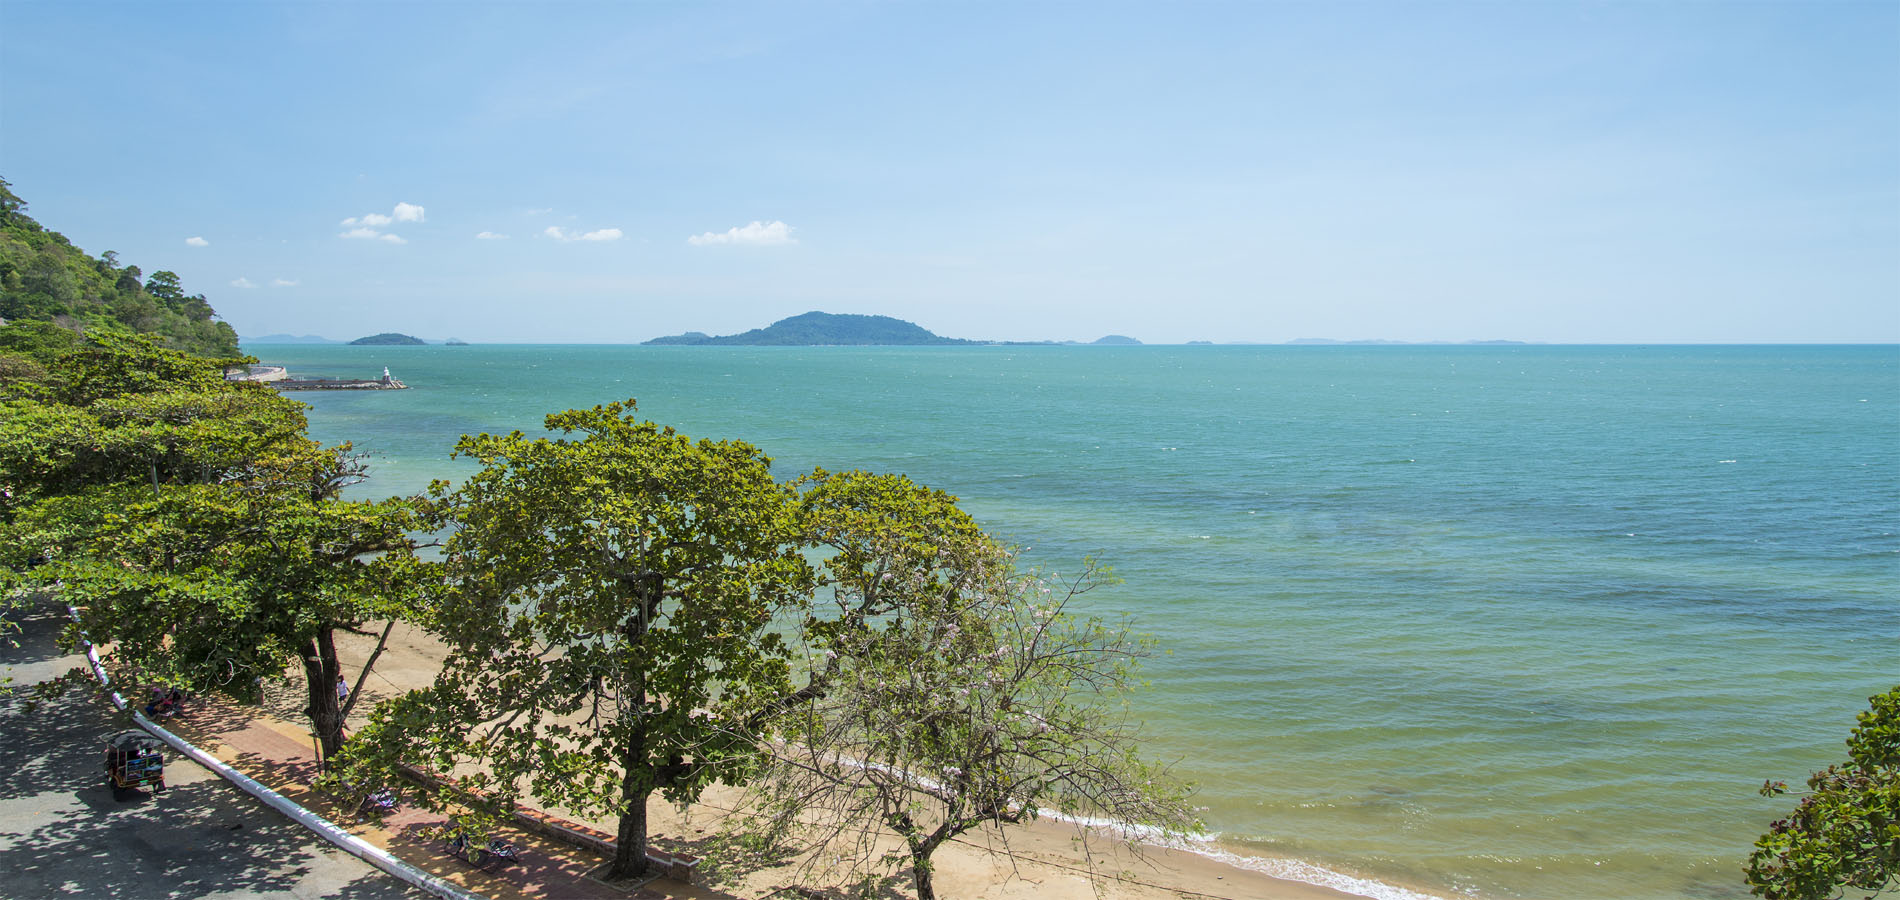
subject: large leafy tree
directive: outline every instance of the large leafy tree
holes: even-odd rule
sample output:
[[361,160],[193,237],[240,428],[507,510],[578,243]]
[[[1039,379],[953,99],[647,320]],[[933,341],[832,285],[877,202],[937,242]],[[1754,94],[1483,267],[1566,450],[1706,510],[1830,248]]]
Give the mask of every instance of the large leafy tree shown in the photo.
[[[971,563],[989,551],[992,543],[950,494],[915,484],[905,476],[855,471],[832,473],[819,469],[799,482],[796,539],[801,547],[823,556],[814,586],[814,601],[804,607],[799,633],[807,648],[826,649],[864,631],[873,623],[900,611],[955,595],[978,568]],[[747,728],[757,734],[770,734],[775,718],[823,695],[841,663],[835,652],[806,659],[804,686],[758,707],[747,720]]]
[[[57,328],[11,325],[0,329],[0,346],[24,352],[36,371],[0,383],[0,526],[8,529],[0,550],[17,556],[8,570],[21,572],[35,556],[57,555],[64,538],[79,535],[90,511],[99,516],[121,511],[131,486],[142,486],[147,497],[180,486],[231,484],[255,480],[255,473],[314,457],[321,448],[304,436],[303,406],[258,385],[224,381],[222,363],[160,348],[147,338],[113,333],[93,334],[82,341],[53,338],[67,333]],[[57,502],[55,507],[19,522],[22,513],[38,504]]]
[[[344,673],[336,650],[335,631],[375,620],[407,618],[431,565],[415,557],[413,532],[421,524],[416,501],[344,502],[325,494],[311,498],[310,477],[329,478],[320,468],[288,473],[280,484],[196,485],[163,488],[157,493],[142,485],[95,491],[38,504],[21,518],[42,534],[64,534],[63,546],[53,559],[34,570],[35,581],[59,584],[61,596],[81,611],[73,630],[109,646],[108,664],[135,679],[168,683],[255,701],[260,679],[276,678],[292,664],[302,669],[307,700],[305,712],[327,756],[341,749],[343,717],[334,685]],[[348,458],[334,450],[318,461],[349,467]]]
[[0,552],[10,581],[26,586],[60,585],[61,595],[82,613],[72,632],[110,646],[107,663],[129,677],[254,698],[259,678],[276,676],[295,660],[306,672],[309,717],[327,752],[338,750],[342,718],[333,686],[339,670],[334,629],[402,615],[428,567],[414,558],[410,531],[419,526],[417,502],[345,503],[336,499],[341,488],[361,477],[360,462],[344,447],[323,448],[305,436],[302,406],[258,385],[224,381],[222,363],[159,348],[144,338],[109,334],[92,335],[86,347],[60,357],[42,379],[0,406]]
[[607,876],[620,879],[646,871],[647,803],[653,793],[684,803],[717,777],[736,778],[754,762],[754,747],[735,726],[768,700],[790,692],[788,655],[782,638],[769,627],[777,613],[807,596],[812,571],[796,550],[792,497],[771,478],[768,459],[752,446],[738,441],[693,440],[635,416],[632,402],[550,415],[545,424],[564,437],[529,439],[520,433],[464,437],[457,450],[483,467],[445,501],[447,577],[430,615],[450,651],[433,686],[384,704],[348,751],[364,774],[405,761],[424,763],[440,774],[461,773],[435,802],[464,802],[473,788],[497,806],[525,796],[580,814],[618,816],[618,846]]
[[[257,384],[225,381],[221,367],[240,360],[211,360],[161,348],[148,338],[107,332],[94,334],[67,350],[52,336],[59,330],[21,328],[30,338],[13,345],[25,347],[32,361],[46,360],[31,377],[16,377],[0,385],[0,518],[39,500],[138,481],[152,487],[243,481],[251,471],[317,453],[318,445],[306,437],[303,406]],[[12,338],[20,326],[9,325],[0,334]]]
[[[1757,842],[1747,868],[1746,880],[1756,894],[1773,900],[1831,900],[1849,889],[1871,895],[1885,891],[1900,891],[1900,685],[1892,690],[1871,698],[1871,709],[1861,713],[1848,741],[1848,761],[1814,773],[1807,782],[1809,790],[1789,816],[1779,820]],[[1771,782],[1763,786],[1763,795],[1779,795],[1789,791],[1785,782]]]

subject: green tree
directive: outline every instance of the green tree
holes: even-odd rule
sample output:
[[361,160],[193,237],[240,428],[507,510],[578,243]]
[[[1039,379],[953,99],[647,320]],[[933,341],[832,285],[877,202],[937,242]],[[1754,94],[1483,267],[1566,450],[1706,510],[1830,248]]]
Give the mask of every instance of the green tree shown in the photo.
[[302,667],[307,703],[304,711],[327,757],[341,750],[343,717],[334,685],[343,671],[335,646],[334,631],[371,621],[408,618],[431,565],[415,558],[416,503],[396,498],[375,503],[312,499],[296,480],[307,471],[274,486],[206,484],[165,487],[155,494],[145,486],[120,485],[38,503],[23,516],[39,535],[60,534],[60,550],[33,572],[35,585],[58,584],[60,597],[80,610],[67,642],[83,632],[96,644],[107,645],[106,664],[133,682],[165,683],[256,702],[259,679],[277,678],[293,663]]
[[[79,494],[95,494],[98,514],[115,510],[115,499],[101,496],[107,489],[137,480],[148,487],[190,479],[209,481],[227,477],[273,441],[262,435],[302,435],[302,407],[274,396],[225,384],[210,362],[159,349],[148,339],[109,333],[96,334],[84,342],[72,332],[47,322],[14,322],[0,332],[0,460],[0,609],[32,599],[14,588],[32,583],[35,565],[87,533],[73,504],[47,510],[35,521],[17,521],[20,510]],[[201,444],[193,435],[235,435],[247,432],[248,437],[221,445],[244,444],[239,460]]]
[[146,292],[160,301],[169,304],[174,304],[183,299],[184,295],[179,276],[175,273],[167,270],[159,270],[148,277],[144,286]]
[[122,293],[131,294],[142,290],[143,278],[140,268],[135,265],[130,265],[119,271],[114,283],[115,288]]
[[327,753],[338,750],[342,720],[333,685],[340,671],[333,638],[335,628],[406,615],[429,568],[412,556],[421,509],[416,501],[340,503],[338,492],[363,474],[347,446],[324,449],[305,436],[302,406],[255,384],[226,382],[218,362],[159,348],[145,337],[93,334],[84,348],[60,356],[32,397],[0,403],[0,550],[9,586],[58,587],[61,597],[81,610],[68,644],[81,632],[108,648],[106,662],[134,683],[146,679],[255,700],[257,678],[278,677],[293,660],[306,670],[309,715]]
[[135,481],[151,487],[241,480],[255,467],[316,454],[319,445],[305,437],[303,407],[258,384],[224,381],[221,366],[233,360],[210,360],[158,347],[149,338],[105,332],[90,335],[80,347],[61,353],[54,326],[0,329],[0,347],[18,348],[25,359],[50,360],[32,380],[20,379],[0,388],[0,522],[22,507],[44,499]]
[[[1886,891],[1900,891],[1900,685],[1870,699],[1871,709],[1858,715],[1858,724],[1848,739],[1848,761],[1814,773],[1807,782],[1809,790],[1789,816],[1773,823],[1769,831],[1758,839],[1745,876],[1754,893],[1771,900],[1827,900],[1842,896],[1845,890],[1866,891],[1868,896]],[[1785,782],[1769,782],[1762,787],[1764,797],[1788,792]]]
[[[829,593],[829,601],[807,604],[799,632],[808,646],[829,647],[865,630],[875,620],[958,593],[976,568],[970,563],[992,549],[990,540],[949,494],[918,485],[904,476],[855,471],[834,474],[821,469],[801,480],[797,512],[799,545],[826,554],[814,584],[815,596]],[[807,660],[805,686],[756,709],[747,720],[749,730],[769,734],[774,717],[822,695],[840,663],[835,655]]]
[[607,875],[619,879],[646,871],[647,802],[654,791],[675,802],[691,801],[714,778],[740,778],[755,759],[753,745],[734,730],[748,712],[790,690],[785,642],[768,627],[777,612],[807,595],[812,572],[796,550],[790,493],[772,480],[766,456],[738,441],[691,441],[669,429],[635,419],[632,401],[548,416],[547,428],[579,439],[528,439],[520,433],[464,437],[456,450],[483,467],[447,500],[446,580],[432,608],[432,625],[448,645],[448,656],[433,686],[382,705],[345,755],[356,759],[359,784],[402,761],[420,762],[440,773],[465,772],[436,803],[453,802],[464,788],[483,791],[497,807],[525,795],[580,814],[618,816],[618,849]]
[[[773,836],[798,835],[817,848],[814,865],[836,857],[847,871],[824,871],[829,880],[855,879],[889,862],[907,861],[919,900],[935,898],[932,856],[944,843],[975,828],[1033,820],[1045,811],[1158,827],[1168,835],[1194,827],[1184,788],[1135,754],[1140,734],[1119,704],[1135,663],[1153,649],[1124,629],[1069,614],[1068,602],[1097,583],[1093,569],[1053,590],[1042,578],[1017,572],[1008,554],[992,545],[972,545],[958,538],[931,564],[910,570],[916,590],[893,589],[886,595],[903,601],[883,616],[812,632],[813,667],[823,669],[822,690],[780,718],[781,739],[764,743],[774,760],[752,787]],[[878,572],[872,579],[838,578],[855,595],[878,583],[897,588],[905,574]],[[888,832],[902,841],[903,853],[882,854],[879,839]],[[874,572],[881,566],[850,563],[846,571]]]
[[0,330],[0,401],[23,399],[43,395],[50,380],[51,371],[59,359],[77,349],[80,339],[75,333],[47,321],[13,321]]
[[0,224],[10,224],[19,219],[25,218],[28,204],[12,192],[10,183],[0,178]]

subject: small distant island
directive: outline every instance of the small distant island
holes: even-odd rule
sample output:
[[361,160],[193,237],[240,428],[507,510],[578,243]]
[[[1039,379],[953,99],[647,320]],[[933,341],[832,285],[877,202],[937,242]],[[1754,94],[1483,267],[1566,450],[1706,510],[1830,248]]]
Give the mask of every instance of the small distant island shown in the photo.
[[[734,335],[714,336],[696,331],[650,339],[642,345],[704,346],[1034,346],[1079,345],[1077,341],[992,341],[943,337],[910,322],[880,315],[836,314],[814,311],[780,320],[769,326]],[[1108,346],[1136,346],[1143,342],[1123,335],[1108,335],[1091,343]]]
[[259,336],[241,336],[240,341],[244,343],[263,344],[340,344],[344,342],[315,335],[294,335],[282,333]]
[[814,311],[780,320],[767,327],[734,335],[712,336],[699,332],[660,337],[645,341],[645,345],[725,346],[852,346],[975,345],[987,342],[942,337],[910,322],[878,315],[832,314]]
[[414,346],[425,345],[426,342],[413,336],[397,333],[382,333],[349,341],[350,345],[375,345],[380,346],[391,345]]
[[447,346],[470,346],[469,343],[458,338],[450,337],[445,344]]

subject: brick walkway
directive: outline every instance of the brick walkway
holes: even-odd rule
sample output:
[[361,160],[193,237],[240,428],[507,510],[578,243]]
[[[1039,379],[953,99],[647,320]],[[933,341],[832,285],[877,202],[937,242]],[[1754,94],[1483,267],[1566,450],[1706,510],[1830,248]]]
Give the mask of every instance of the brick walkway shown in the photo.
[[497,835],[522,848],[517,864],[483,870],[447,853],[443,840],[427,836],[446,822],[442,815],[404,806],[386,817],[379,826],[352,824],[353,817],[340,811],[336,802],[310,787],[317,772],[316,751],[309,730],[262,712],[209,697],[192,699],[181,715],[160,723],[212,755],[413,866],[493,900],[549,900],[553,898],[580,900],[718,900],[731,895],[662,877],[630,893],[584,877],[608,861],[598,853],[515,829],[502,829]]

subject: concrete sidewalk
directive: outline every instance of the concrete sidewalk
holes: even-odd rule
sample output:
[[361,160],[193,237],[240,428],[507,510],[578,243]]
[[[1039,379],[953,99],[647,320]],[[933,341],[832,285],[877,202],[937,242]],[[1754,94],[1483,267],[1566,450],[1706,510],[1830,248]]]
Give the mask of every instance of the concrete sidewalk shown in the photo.
[[402,805],[375,826],[355,822],[354,810],[344,810],[336,800],[312,788],[318,769],[314,741],[308,729],[253,708],[239,706],[217,697],[194,697],[179,716],[163,720],[165,726],[212,755],[409,864],[477,894],[497,900],[560,898],[578,900],[731,900],[728,894],[662,877],[631,893],[585,877],[608,861],[596,852],[515,829],[503,829],[496,834],[522,849],[517,864],[480,869],[448,853],[443,840],[433,836],[445,822],[445,816]]

